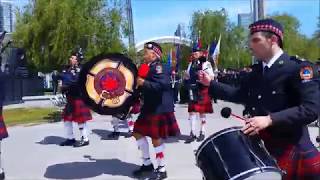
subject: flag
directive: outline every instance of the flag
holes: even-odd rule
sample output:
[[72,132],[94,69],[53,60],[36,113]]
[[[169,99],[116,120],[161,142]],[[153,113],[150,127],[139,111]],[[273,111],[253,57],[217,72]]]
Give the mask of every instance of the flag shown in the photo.
[[208,55],[211,56],[214,54],[215,49],[217,45],[218,44],[214,41],[210,44],[209,51]]
[[213,60],[217,65],[218,63],[218,57],[220,53],[220,48],[221,34],[220,34],[218,42],[214,47],[213,44],[211,48],[210,49],[210,54]]
[[166,66],[169,70],[171,67],[171,61],[172,51],[170,48],[170,52],[168,54],[167,58],[167,62]]

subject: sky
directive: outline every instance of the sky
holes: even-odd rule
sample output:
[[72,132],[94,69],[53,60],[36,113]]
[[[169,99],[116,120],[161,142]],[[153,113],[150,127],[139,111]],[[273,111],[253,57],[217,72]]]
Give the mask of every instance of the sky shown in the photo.
[[[223,7],[227,11],[230,21],[237,24],[237,15],[240,13],[250,13],[250,0],[132,0],[132,5],[134,28],[135,42],[138,43],[144,40],[160,36],[164,36],[173,35],[179,23],[183,24],[185,26],[185,30],[188,36],[189,30],[189,26],[193,12],[200,10],[221,10]],[[286,13],[297,18],[301,24],[299,31],[309,37],[314,33],[317,27],[318,20],[317,19],[320,15],[320,0],[265,0],[265,15],[271,15],[275,13]],[[17,5],[21,6],[29,1],[27,0],[6,0],[12,2]]]
[[[136,43],[155,37],[173,35],[179,23],[184,24],[187,35],[188,35],[191,19],[193,12],[200,10],[221,10],[223,7],[227,11],[230,21],[237,24],[237,15],[240,13],[250,13],[250,0],[132,0],[132,5],[135,39]],[[310,38],[315,31],[317,26],[317,18],[320,16],[319,13],[320,0],[265,0],[265,15],[271,15],[275,13],[287,13],[297,18],[301,24],[299,31]]]

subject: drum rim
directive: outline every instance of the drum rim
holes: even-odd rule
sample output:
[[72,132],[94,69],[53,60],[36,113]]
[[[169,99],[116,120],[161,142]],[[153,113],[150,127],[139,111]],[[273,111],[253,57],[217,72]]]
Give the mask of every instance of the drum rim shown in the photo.
[[257,167],[258,168],[253,168],[235,175],[228,180],[237,180],[239,178],[243,177],[245,179],[249,177],[251,176],[248,176],[248,177],[245,175],[259,174],[257,173],[268,172],[275,172],[277,173],[278,172],[282,177],[283,173],[279,168],[278,168],[271,166],[267,166],[259,168]]
[[241,127],[239,126],[234,126],[232,127],[226,128],[219,131],[211,135],[202,143],[201,144],[198,149],[196,153],[196,160],[198,160],[198,157],[200,153],[201,153],[203,148],[211,141],[208,140],[214,139],[224,134],[225,134],[236,131],[241,130]]
[[[241,130],[242,127],[238,126],[233,126],[235,127],[231,127],[223,129],[209,136],[199,147],[196,153],[196,157],[197,165],[199,166],[198,164],[199,156],[203,149],[208,143],[212,143],[211,139],[215,139],[221,136],[222,135],[232,132]],[[283,173],[279,168],[272,166],[265,166],[261,167],[253,168],[235,175],[228,180],[235,180],[244,176],[249,173],[250,175],[255,174],[261,172],[276,172],[280,174],[282,177]]]

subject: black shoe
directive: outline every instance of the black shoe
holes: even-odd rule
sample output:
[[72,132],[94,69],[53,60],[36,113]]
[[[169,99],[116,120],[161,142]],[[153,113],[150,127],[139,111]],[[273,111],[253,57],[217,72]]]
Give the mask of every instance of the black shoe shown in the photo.
[[114,132],[116,131],[112,132],[112,133],[108,135],[108,138],[113,139],[118,139],[120,135],[120,132]]
[[188,139],[183,143],[188,144],[196,140],[196,136],[192,133],[190,133],[190,135]]
[[200,134],[198,138],[197,137],[197,142],[200,142],[204,140],[205,136],[203,132],[200,132]]
[[134,171],[133,172],[133,176],[138,178],[141,177],[146,176],[152,173],[154,170],[153,164],[149,164],[151,165],[143,165],[138,169]]
[[3,172],[1,173],[0,174],[0,180],[4,180],[5,178],[5,173]]
[[76,142],[76,140],[74,139],[68,139],[66,140],[61,143],[60,142],[60,146],[73,146]]
[[80,147],[89,145],[89,140],[85,141],[83,137],[82,137],[80,141],[78,141],[75,143],[74,143],[73,147]]
[[162,180],[167,178],[167,172],[165,171],[163,172],[159,171],[160,167],[158,167],[154,172],[152,176],[149,180]]

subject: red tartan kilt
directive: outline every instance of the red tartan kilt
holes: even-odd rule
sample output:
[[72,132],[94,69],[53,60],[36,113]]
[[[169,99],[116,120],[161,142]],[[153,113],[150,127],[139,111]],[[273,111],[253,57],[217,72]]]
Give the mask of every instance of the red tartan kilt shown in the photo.
[[262,136],[264,140],[266,147],[269,151],[271,155],[275,157],[279,166],[282,170],[286,171],[286,175],[283,178],[283,180],[301,179],[302,180],[320,180],[320,154],[318,150],[314,146],[311,142],[306,143],[303,147],[299,147],[296,145],[289,144],[285,142],[277,142],[270,140],[270,136],[266,133],[262,131]]
[[80,98],[67,97],[67,103],[62,114],[64,121],[71,121],[79,123],[83,123],[87,121],[92,119],[91,111],[90,110],[84,103]]
[[176,136],[180,134],[180,130],[173,112],[169,112],[171,113],[166,113],[154,115],[148,114],[149,115],[141,114],[140,114],[134,125],[134,129],[133,131],[140,134],[144,136],[148,136],[154,139],[162,138],[166,138],[170,136]]
[[136,114],[140,113],[141,105],[140,101],[141,100],[137,101],[134,103],[130,112],[132,114]]
[[208,88],[203,88],[200,92],[200,94],[202,98],[200,101],[194,102],[190,102],[188,105],[188,112],[192,112],[207,113],[213,113],[213,109],[211,99],[208,93]]
[[302,150],[297,150],[297,147],[292,146],[287,148],[282,156],[276,157],[279,167],[287,173],[284,177],[283,179],[286,180],[298,179],[305,180],[319,180],[320,178],[320,154],[315,147],[307,152],[301,151]]
[[8,137],[8,134],[6,126],[3,118],[2,114],[0,114],[0,140],[1,140]]

